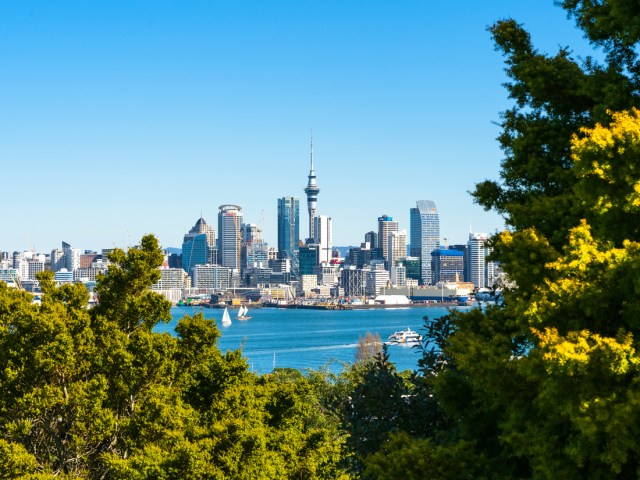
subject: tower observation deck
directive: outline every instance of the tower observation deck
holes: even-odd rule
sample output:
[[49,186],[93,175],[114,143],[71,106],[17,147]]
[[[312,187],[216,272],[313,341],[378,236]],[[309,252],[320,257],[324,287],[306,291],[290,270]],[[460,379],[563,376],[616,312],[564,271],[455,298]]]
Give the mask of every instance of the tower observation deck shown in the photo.
[[317,196],[320,190],[316,182],[316,177],[314,168],[313,149],[313,142],[311,139],[310,160],[310,171],[308,177],[308,185],[304,190],[306,194],[309,216],[309,237],[312,241],[315,237],[314,224],[314,220],[316,215],[317,201]]

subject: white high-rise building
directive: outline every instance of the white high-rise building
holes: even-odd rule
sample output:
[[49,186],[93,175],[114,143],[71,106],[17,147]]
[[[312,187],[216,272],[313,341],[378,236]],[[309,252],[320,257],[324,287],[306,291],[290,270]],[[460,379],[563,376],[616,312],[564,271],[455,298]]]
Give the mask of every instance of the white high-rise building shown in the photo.
[[208,265],[197,265],[192,268],[193,288],[208,288],[213,289],[226,290],[230,287],[231,277],[231,269],[218,265],[206,264]]
[[468,269],[470,277],[470,280],[476,288],[483,288],[487,286],[486,267],[486,263],[487,249],[486,244],[489,238],[487,234],[483,233],[469,233],[468,250]]
[[389,233],[387,241],[387,249],[386,264],[390,271],[395,264],[397,259],[403,258],[407,257],[406,248],[407,233],[405,229],[401,231],[393,231]]
[[243,222],[243,215],[241,207],[227,204],[219,206],[218,223],[218,253],[220,265],[227,267],[234,270],[239,270],[241,266],[241,247],[242,239],[241,226]]
[[[398,222],[393,220],[393,218],[385,214],[378,218],[378,248],[381,248],[382,252],[382,257],[386,260],[388,257],[388,239],[391,232],[398,232]],[[391,267],[387,263],[387,268]]]
[[53,273],[57,272],[61,270],[65,266],[64,261],[64,251],[61,249],[55,249],[51,251],[50,260],[50,268]]
[[64,253],[64,259],[65,267],[67,271],[72,272],[80,267],[80,259],[81,251],[80,249],[71,247],[71,245],[65,242],[62,242],[62,249]]
[[315,235],[314,242],[319,245],[318,252],[318,264],[326,264],[330,263],[332,256],[332,219],[325,215],[320,215],[315,217],[314,222],[315,223],[314,228]]
[[366,292],[368,295],[375,296],[379,295],[388,284],[390,279],[389,272],[384,269],[384,264],[380,263],[372,262],[367,272],[366,270]]

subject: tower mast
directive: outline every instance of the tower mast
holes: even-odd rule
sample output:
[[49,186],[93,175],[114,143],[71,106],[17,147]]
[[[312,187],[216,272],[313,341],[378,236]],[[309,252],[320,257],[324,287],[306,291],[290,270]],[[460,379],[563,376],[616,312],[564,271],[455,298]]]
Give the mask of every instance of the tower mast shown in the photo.
[[310,153],[310,171],[308,177],[308,185],[304,190],[306,194],[309,216],[309,237],[312,242],[315,237],[314,222],[316,214],[317,200],[317,196],[320,190],[317,185],[314,167],[313,148],[313,140],[311,136]]

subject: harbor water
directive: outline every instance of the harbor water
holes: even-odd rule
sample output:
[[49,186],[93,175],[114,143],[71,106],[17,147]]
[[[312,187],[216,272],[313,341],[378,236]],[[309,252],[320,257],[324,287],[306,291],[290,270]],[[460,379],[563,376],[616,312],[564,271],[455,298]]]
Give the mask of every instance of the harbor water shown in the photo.
[[[157,325],[156,331],[174,333],[178,320],[184,316],[202,312],[206,318],[214,318],[222,334],[217,344],[222,351],[241,349],[250,369],[257,373],[270,373],[274,368],[317,369],[325,367],[336,373],[342,369],[344,363],[354,363],[356,355],[358,340],[369,332],[376,334],[385,342],[393,332],[410,328],[419,333],[424,333],[424,317],[437,318],[447,314],[447,309],[442,307],[377,309],[333,311],[325,310],[277,308],[256,308],[249,312],[251,319],[243,321],[236,320],[237,309],[230,309],[232,324],[224,328],[220,322],[224,310],[194,307],[173,307],[172,312],[173,319],[170,323]],[[399,371],[416,369],[420,355],[419,349],[400,345],[390,345],[388,349],[390,360]],[[465,310],[471,307],[457,307]]]

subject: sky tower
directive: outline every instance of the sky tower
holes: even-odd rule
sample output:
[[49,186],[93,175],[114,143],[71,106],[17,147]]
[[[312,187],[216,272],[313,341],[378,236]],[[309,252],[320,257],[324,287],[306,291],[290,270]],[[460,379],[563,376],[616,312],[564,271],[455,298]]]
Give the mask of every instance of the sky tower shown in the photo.
[[311,138],[310,159],[310,171],[308,177],[308,185],[304,190],[307,196],[307,201],[309,216],[309,239],[313,240],[315,238],[314,225],[314,220],[316,215],[317,197],[320,190],[316,183],[316,177],[314,169],[313,152],[313,142]]

